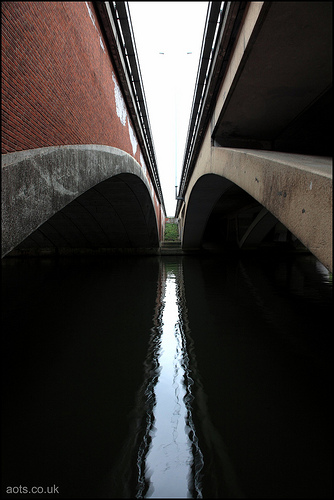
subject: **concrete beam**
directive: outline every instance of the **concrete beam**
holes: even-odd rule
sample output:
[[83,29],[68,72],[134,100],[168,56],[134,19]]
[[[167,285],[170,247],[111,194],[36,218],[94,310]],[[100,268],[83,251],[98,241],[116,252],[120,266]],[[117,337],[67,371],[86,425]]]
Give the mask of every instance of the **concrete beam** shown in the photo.
[[225,77],[215,103],[215,110],[212,114],[213,129],[212,136],[217,145],[228,147],[262,149],[319,155],[330,155],[332,150],[332,140],[327,127],[332,100],[332,2],[249,2],[248,6]]
[[250,225],[238,243],[240,249],[241,248],[246,245],[250,247],[257,247],[268,233],[275,225],[277,221],[276,217],[272,214],[265,208],[263,208]]

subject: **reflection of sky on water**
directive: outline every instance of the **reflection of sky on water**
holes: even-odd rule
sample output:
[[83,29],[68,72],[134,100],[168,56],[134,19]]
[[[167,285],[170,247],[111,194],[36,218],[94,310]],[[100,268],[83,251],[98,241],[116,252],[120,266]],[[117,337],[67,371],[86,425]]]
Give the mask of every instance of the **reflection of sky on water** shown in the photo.
[[202,462],[202,455],[198,445],[191,413],[191,386],[193,382],[189,372],[189,361],[185,335],[182,329],[178,280],[179,276],[178,270],[172,268],[167,270],[163,284],[161,322],[157,324],[157,332],[159,336],[159,343],[155,343],[156,348],[153,356],[158,375],[155,385],[151,385],[150,390],[152,394],[147,393],[150,400],[155,402],[152,408],[152,414],[148,415],[146,431],[143,441],[146,446],[140,448],[138,456],[139,480],[139,489],[136,497],[157,498],[163,497],[174,498],[185,498],[193,495],[190,490],[196,489],[196,497],[201,497],[200,486],[193,476],[194,454],[196,454],[196,462]]
[[[223,440],[211,421],[206,402],[206,396],[197,366],[194,344],[188,323],[183,276],[183,261],[172,262],[161,258],[156,304],[144,367],[144,380],[138,391],[135,403],[129,414],[129,433],[121,455],[111,474],[112,494],[119,491],[118,498],[203,498],[203,479],[210,480],[210,489],[213,478],[222,477],[226,486],[226,496],[233,498],[244,498],[236,481],[236,477]],[[206,458],[200,446],[199,439],[205,448]],[[195,429],[194,420],[199,428]]]
[[176,283],[176,277],[173,271],[169,271],[166,278],[165,303],[162,319],[162,330],[161,341],[157,355],[160,371],[158,380],[154,390],[156,402],[153,412],[154,416],[154,427],[150,431],[152,438],[151,444],[145,459],[147,474],[151,485],[145,497],[171,497],[186,498],[189,494],[188,480],[191,474],[192,459],[192,444],[189,437],[191,421],[188,417],[188,412],[190,418],[190,408],[186,407],[187,391],[185,385],[188,378],[187,370],[189,370],[184,350],[186,346],[185,340],[180,329],[178,318],[178,311]]

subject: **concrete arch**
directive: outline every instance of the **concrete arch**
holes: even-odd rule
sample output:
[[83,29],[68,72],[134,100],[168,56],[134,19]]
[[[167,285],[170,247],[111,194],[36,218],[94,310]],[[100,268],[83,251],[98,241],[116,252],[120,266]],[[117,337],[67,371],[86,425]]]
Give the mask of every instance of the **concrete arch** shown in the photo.
[[332,270],[332,163],[330,158],[241,149],[211,147],[210,153],[194,170],[185,195],[185,205],[182,226],[182,244],[184,249],[199,248],[204,229],[211,211],[220,196],[234,184],[247,193],[264,207],[313,253],[328,269]]
[[33,247],[102,248],[159,248],[159,230],[153,191],[143,169],[132,156],[114,147],[95,145],[76,145],[43,148],[4,155],[2,161],[2,257],[18,246],[29,248]]
[[[239,231],[236,226],[234,229],[234,244],[241,248],[245,246],[250,247],[257,246],[274,226],[279,221],[268,210],[258,203],[247,193],[230,181],[216,174],[205,174],[196,182],[191,193],[189,200],[184,231],[183,244],[183,248],[193,249],[200,248],[209,249],[208,243],[205,239],[208,224],[216,223],[216,231],[221,230],[222,219],[233,219],[238,226],[238,214],[245,218],[245,212],[250,220],[247,224],[246,229]],[[227,245],[227,238],[223,243]],[[214,248],[211,244],[211,251]],[[216,240],[216,250],[218,249]]]

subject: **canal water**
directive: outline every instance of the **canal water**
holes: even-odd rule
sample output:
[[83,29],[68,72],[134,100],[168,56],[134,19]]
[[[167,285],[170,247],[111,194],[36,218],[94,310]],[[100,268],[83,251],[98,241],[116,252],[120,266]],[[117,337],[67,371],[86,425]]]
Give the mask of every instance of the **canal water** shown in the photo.
[[62,498],[332,498],[332,394],[331,389],[332,283],[328,272],[312,255],[284,255],[246,254],[238,257],[225,256],[205,257],[179,256],[102,259],[4,259],[2,266],[2,497]]

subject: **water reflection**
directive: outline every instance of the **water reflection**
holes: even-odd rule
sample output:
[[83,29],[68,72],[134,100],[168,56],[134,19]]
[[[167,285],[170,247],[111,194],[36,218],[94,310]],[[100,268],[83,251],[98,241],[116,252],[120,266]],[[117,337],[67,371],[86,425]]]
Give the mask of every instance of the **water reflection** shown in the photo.
[[182,303],[180,295],[181,281],[182,276],[180,264],[169,264],[162,269],[161,298],[161,304],[154,333],[152,360],[155,370],[154,376],[148,382],[145,394],[148,401],[153,403],[147,416],[145,436],[139,450],[138,459],[139,479],[137,497],[156,498],[166,497],[173,498],[185,498],[194,494],[201,499],[200,474],[203,462],[203,456],[199,447],[195,429],[193,424],[191,403],[193,399],[192,390],[193,381],[189,365],[189,355],[187,351],[187,340],[182,327]]
[[243,256],[234,259],[182,257],[81,260],[3,260],[2,350],[3,390],[2,420],[3,476],[4,492],[8,485],[59,485],[59,498],[123,498],[187,496],[209,498],[332,498],[332,397],[331,330],[328,326],[332,309],[332,280],[312,256]]
[[[160,268],[157,292],[157,298],[147,355],[144,365],[144,381],[138,393],[134,408],[129,416],[131,429],[120,460],[113,474],[112,484],[122,497],[151,498],[203,498],[203,477],[211,483],[212,491],[216,490],[216,481],[219,476],[219,481],[224,484],[224,491],[229,498],[245,498],[237,483],[236,475],[221,435],[212,423],[207,407],[206,396],[197,366],[194,344],[188,322],[183,275],[183,263],[181,258],[174,261],[165,258],[160,260]],[[205,463],[201,445],[205,446],[207,458]]]

